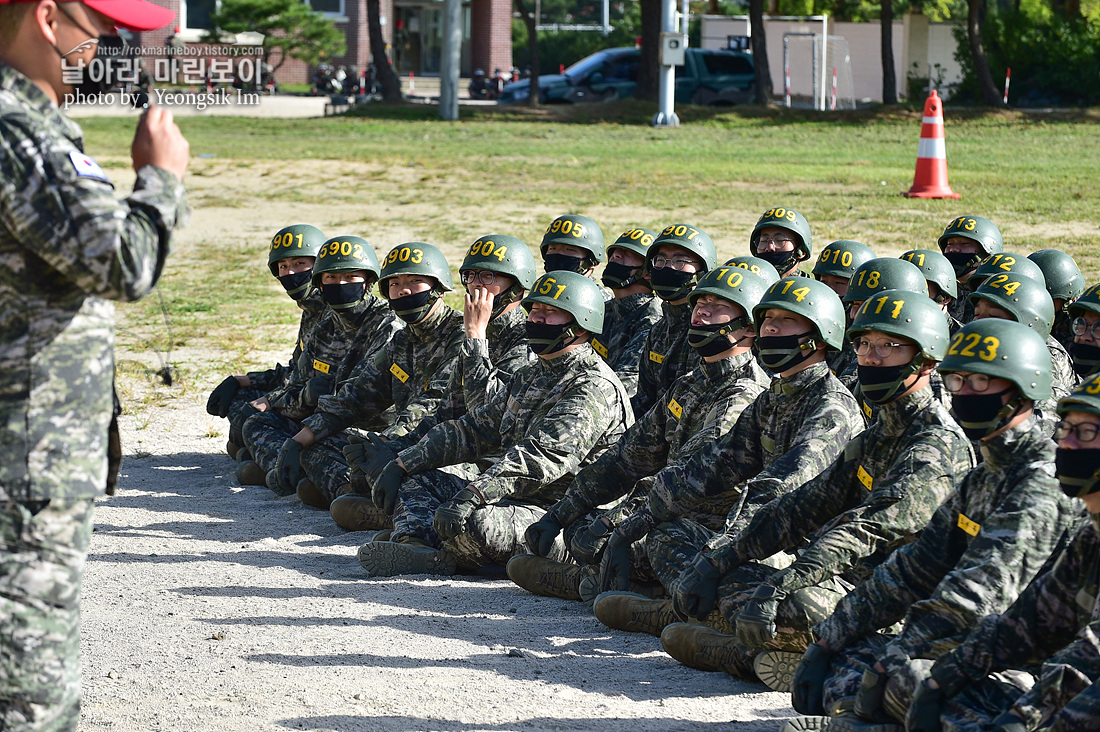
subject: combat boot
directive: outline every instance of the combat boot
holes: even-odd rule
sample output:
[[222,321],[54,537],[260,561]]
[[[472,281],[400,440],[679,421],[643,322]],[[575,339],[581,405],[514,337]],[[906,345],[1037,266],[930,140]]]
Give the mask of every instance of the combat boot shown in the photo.
[[331,499],[317,488],[313,482],[307,478],[303,478],[298,484],[296,488],[296,493],[300,500],[308,506],[324,510],[328,510],[331,503]]
[[252,460],[252,455],[248,448],[243,446],[238,448],[235,458],[238,464]]
[[352,494],[344,494],[332,501],[329,507],[330,513],[334,521],[343,528],[349,531],[358,531],[388,529],[392,525],[391,520],[369,497]]
[[794,673],[802,658],[802,654],[783,650],[765,650],[756,657],[753,663],[754,670],[758,678],[767,686],[773,690],[787,693],[791,692]]
[[233,459],[236,460],[239,450],[240,452],[241,446],[236,443],[231,439],[227,440],[226,449],[227,454]]
[[706,671],[724,671],[735,677],[750,681],[757,681],[752,665],[752,652],[738,645],[734,636],[724,634],[708,626],[688,623],[675,623],[665,628],[661,635],[662,646],[669,655],[687,666]]
[[639,632],[660,636],[665,627],[671,624],[681,622],[674,610],[671,600],[655,600],[636,592],[603,592],[595,598],[593,609],[596,616],[606,627],[631,632]]
[[241,485],[254,486],[265,486],[265,474],[261,467],[254,461],[248,460],[243,462],[238,463],[236,474],[237,480]]
[[830,718],[825,716],[816,716],[808,715],[790,719],[780,728],[779,732],[818,732],[824,730],[829,729]]
[[522,554],[512,557],[508,562],[506,568],[508,576],[515,584],[528,591],[540,595],[578,601],[582,599],[579,590],[583,570],[579,565],[563,563],[531,554]]
[[358,561],[371,577],[385,577],[414,574],[423,574],[449,576],[455,573],[457,566],[456,556],[447,551],[433,548],[421,540],[412,538],[401,542],[383,541],[372,541],[361,546],[358,552]]
[[904,725],[893,722],[882,722],[865,719],[858,716],[853,712],[830,718],[828,729],[832,732],[904,732]]

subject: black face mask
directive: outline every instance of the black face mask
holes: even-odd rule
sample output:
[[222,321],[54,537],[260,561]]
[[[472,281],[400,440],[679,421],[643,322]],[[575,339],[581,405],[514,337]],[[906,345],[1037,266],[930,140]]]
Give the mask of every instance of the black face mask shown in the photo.
[[696,278],[696,273],[685,272],[676,270],[670,267],[666,267],[652,270],[650,277],[653,289],[659,298],[666,301],[675,301],[685,298],[693,288],[687,285]]
[[628,287],[638,282],[641,268],[617,262],[609,262],[605,267],[601,279],[602,283],[606,286],[612,289],[620,289]]
[[390,298],[389,303],[391,308],[399,318],[410,324],[417,324],[425,318],[438,297],[432,289],[398,298]]
[[1013,396],[1006,405],[1002,403],[1002,397],[1012,389],[992,394],[982,394],[954,395],[952,401],[952,413],[969,439],[974,440],[986,437],[1002,427],[1019,407],[1019,396]]
[[557,325],[552,325],[544,323],[536,323],[528,320],[525,326],[526,335],[529,346],[536,355],[541,355],[554,352],[568,345],[565,341],[574,337],[574,322]]
[[782,278],[788,270],[794,267],[798,259],[799,253],[797,249],[788,252],[784,251],[778,252],[774,251],[758,252],[755,256],[773,265]]
[[905,380],[919,369],[919,364],[910,363],[893,366],[866,366],[857,364],[858,378],[860,386],[860,393],[867,401],[877,404],[885,404],[894,400],[901,389]]
[[705,325],[693,325],[689,327],[687,338],[689,345],[695,349],[702,357],[709,357],[714,356],[735,346],[739,342],[731,342],[729,337],[732,333],[745,327],[748,319],[740,317],[725,323]]
[[1100,490],[1100,449],[1075,449],[1069,450],[1058,447],[1056,451],[1056,476],[1063,492],[1071,498],[1082,497]]
[[300,300],[307,294],[312,276],[312,270],[310,270],[279,276],[278,279],[291,298],[296,301]]
[[956,278],[960,278],[967,273],[974,269],[977,264],[981,261],[982,255],[978,253],[953,252],[943,254],[952,265]]
[[1069,345],[1068,351],[1071,358],[1071,364],[1074,371],[1077,375],[1082,377],[1090,375],[1096,371],[1100,365],[1100,346],[1074,342]]
[[366,291],[366,282],[353,282],[340,284],[335,283],[321,284],[322,294],[326,302],[335,310],[342,310],[350,308],[363,299]]
[[546,254],[544,257],[544,268],[546,272],[559,271],[569,271],[583,274],[586,267],[587,258],[580,258],[558,253]]
[[[778,373],[791,369],[803,363],[817,351],[817,343],[813,337],[815,331],[808,331],[804,333],[787,336],[756,336],[756,347],[762,363],[770,371]],[[805,343],[800,341],[809,336]]]

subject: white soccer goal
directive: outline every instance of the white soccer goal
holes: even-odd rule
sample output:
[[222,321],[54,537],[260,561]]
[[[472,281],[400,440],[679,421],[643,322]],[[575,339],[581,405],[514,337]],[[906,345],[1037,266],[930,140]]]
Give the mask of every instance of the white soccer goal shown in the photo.
[[822,110],[855,109],[854,87],[848,41],[842,36],[827,36],[826,43],[822,43],[823,33],[786,32],[783,38],[784,99],[786,106]]

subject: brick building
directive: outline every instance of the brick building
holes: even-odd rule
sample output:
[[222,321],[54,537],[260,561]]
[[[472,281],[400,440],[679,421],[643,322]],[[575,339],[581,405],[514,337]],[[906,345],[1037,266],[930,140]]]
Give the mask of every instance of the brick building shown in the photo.
[[[384,36],[389,47],[391,61],[400,75],[438,75],[441,68],[443,25],[443,0],[379,0]],[[512,20],[512,0],[463,0],[463,39],[460,70],[463,75],[469,75],[477,68],[490,73],[496,68],[508,69],[512,64],[511,24]],[[331,18],[346,37],[347,49],[344,56],[332,59],[331,63],[364,68],[370,60],[370,52],[366,0],[305,0],[316,10]],[[210,25],[209,20],[217,0],[152,0],[176,12],[180,38],[189,43],[198,43]],[[312,70],[297,60],[289,59],[276,74],[281,83],[307,83]],[[146,46],[162,46],[174,31],[173,26],[139,34],[134,43]]]

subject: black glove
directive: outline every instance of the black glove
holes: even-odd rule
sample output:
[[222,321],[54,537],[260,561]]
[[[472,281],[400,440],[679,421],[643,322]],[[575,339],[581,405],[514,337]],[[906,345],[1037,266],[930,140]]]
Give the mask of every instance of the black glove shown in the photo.
[[607,542],[601,562],[600,569],[600,592],[613,591],[625,591],[629,589],[630,555],[631,540],[616,530],[611,533]]
[[1026,732],[1028,726],[1019,717],[1011,712],[1005,712],[998,717],[993,721],[994,729],[998,732]]
[[775,623],[778,605],[787,595],[767,583],[758,585],[753,594],[737,616],[736,623],[736,636],[739,643],[751,649],[761,649],[777,635]]
[[207,412],[211,415],[223,418],[228,416],[231,401],[241,387],[239,382],[235,376],[229,376],[224,379],[211,393],[208,399],[206,407]]
[[601,517],[597,517],[591,524],[574,535],[570,543],[570,551],[577,560],[586,564],[591,564],[595,562],[596,558],[604,548],[613,530],[612,526]]
[[331,378],[322,376],[315,376],[306,381],[301,393],[301,401],[308,406],[316,406],[320,397],[328,394],[331,389]]
[[883,700],[888,680],[888,675],[877,671],[873,668],[869,668],[864,671],[859,689],[856,694],[854,704],[854,711],[860,717],[869,721],[886,722],[893,720],[883,709]]
[[433,526],[441,541],[448,541],[465,532],[465,522],[481,503],[481,497],[471,489],[465,487],[451,500],[438,507],[433,520]]
[[938,687],[934,689],[929,686],[927,678],[917,688],[905,718],[905,725],[907,732],[940,732],[942,727],[940,718],[944,694],[942,689]]
[[552,549],[556,538],[564,529],[552,511],[548,511],[541,519],[529,525],[524,534],[525,543],[533,554],[543,557],[548,556]]
[[278,455],[275,470],[275,481],[279,489],[279,495],[290,495],[295,492],[301,476],[301,469],[300,460],[303,446],[292,438],[285,441]]
[[698,553],[690,565],[682,571],[675,585],[673,595],[673,606],[678,615],[685,620],[693,618],[702,620],[715,608],[717,596],[717,588],[720,577],[719,569],[704,554]]
[[343,447],[342,451],[351,469],[363,473],[372,484],[378,478],[385,466],[397,458],[397,452],[386,444],[386,440],[376,433],[368,433],[362,438],[353,434],[348,435],[349,444]]
[[792,680],[792,704],[795,710],[804,715],[825,716],[823,687],[828,673],[832,651],[817,643],[809,645],[794,673]]
[[382,471],[372,488],[372,500],[376,506],[382,509],[387,516],[392,516],[397,502],[400,485],[407,477],[407,472],[395,461],[390,461]]

